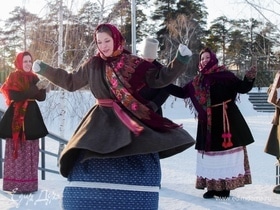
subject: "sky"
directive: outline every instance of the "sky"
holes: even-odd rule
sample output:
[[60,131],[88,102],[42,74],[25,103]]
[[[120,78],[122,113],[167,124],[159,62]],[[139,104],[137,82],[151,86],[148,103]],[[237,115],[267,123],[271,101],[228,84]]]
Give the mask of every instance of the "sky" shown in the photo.
[[[36,14],[41,14],[42,10],[46,4],[49,0],[10,0],[8,4],[2,5],[0,8],[0,19],[3,20],[7,19],[8,16],[9,18],[9,13],[17,6],[24,7],[29,11]],[[210,8],[208,9],[214,10],[212,9],[217,9],[217,12],[221,14],[225,10],[222,8],[227,8],[229,7],[224,5],[229,5],[226,3],[232,1],[230,0],[205,0],[206,6]],[[64,0],[64,4],[69,5],[71,5],[71,2],[79,2],[82,0]],[[209,16],[210,20],[215,18],[217,13],[215,12],[209,12]]]
[[[15,7],[18,6],[24,8],[28,11],[35,14],[39,15],[39,16],[43,14],[45,7],[46,6],[48,2],[54,2],[54,0],[8,0],[10,1],[6,4],[1,6],[0,9],[0,19],[3,20],[7,19],[10,15],[9,13],[14,10]],[[75,12],[75,9],[77,9],[83,0],[63,0],[63,4],[69,8],[72,8]]]
[[[280,206],[280,194],[273,193],[273,189],[276,185],[275,176],[275,168],[276,158],[264,152],[264,148],[272,125],[271,124],[273,113],[258,112],[254,110],[252,104],[249,102],[247,94],[241,94],[240,100],[237,104],[249,126],[256,141],[247,147],[252,176],[252,184],[231,191],[231,195],[227,200],[211,199],[204,199],[202,196],[205,190],[199,190],[195,189],[195,175],[196,151],[193,146],[183,152],[166,159],[161,159],[162,177],[161,189],[159,193],[159,210],[246,210],[250,209],[263,210],[279,210]],[[0,178],[0,209],[3,210],[61,210],[61,199],[64,186],[67,184],[67,180],[59,175],[46,174],[46,181],[39,180],[39,189],[37,193],[26,195],[14,195],[2,190],[2,181]],[[163,106],[163,110],[164,116],[179,124],[183,123],[183,127],[195,138],[196,132],[196,121],[194,117],[186,107],[183,100],[170,96]],[[51,92],[47,94],[47,101],[38,103],[42,112],[49,131],[59,134],[58,128],[60,124],[59,119],[48,115],[49,111],[48,107],[51,100],[55,94],[59,98],[58,92]],[[69,138],[73,133],[79,121],[73,117],[73,113],[66,111],[67,120],[65,126],[65,138]],[[67,100],[66,107],[75,107],[75,101],[82,101],[77,98],[77,93],[66,93]],[[58,145],[52,143],[46,139],[47,145],[53,152],[57,152]],[[47,165],[51,165],[57,171],[56,159],[47,158]],[[0,108],[6,109],[2,95],[0,93]],[[88,109],[83,109],[79,115],[84,115]],[[94,103],[94,100],[90,100],[89,107]],[[55,110],[50,111],[55,115]],[[262,88],[265,93],[267,89]],[[252,92],[257,90],[253,88]],[[79,103],[79,109],[82,108]]]
[[277,0],[204,0],[205,5],[208,9],[207,10],[208,14],[208,18],[207,22],[209,27],[210,23],[216,18],[221,16],[225,16],[229,18],[234,20],[243,19],[250,19],[252,18],[261,21],[265,23],[270,22],[277,27],[278,33],[280,30],[279,26],[280,20],[280,2]]
[[[250,17],[259,18],[263,18],[249,3],[257,4],[263,7],[267,10],[266,14],[268,19],[272,19],[276,21],[276,17],[280,17],[278,12],[280,7],[276,0],[216,0],[204,0],[205,5],[208,9],[207,10],[209,14],[208,18],[209,22],[222,15],[227,16],[233,19],[246,18],[252,18]],[[55,0],[9,0],[8,4],[1,5],[0,10],[0,19],[6,19],[11,11],[17,6],[24,7],[29,11],[36,14],[40,15],[42,12],[46,3]],[[74,9],[78,7],[85,1],[81,0],[63,0],[64,5],[67,5],[69,9],[70,7]],[[270,10],[276,12],[267,12]],[[265,11],[262,8],[261,11]]]
[[[277,12],[280,11],[280,3],[276,0],[212,0],[204,0],[205,5],[207,9],[206,10],[208,13],[207,22],[207,26],[210,27],[212,21],[217,18],[224,15],[230,19],[247,19],[254,18],[265,22],[270,21],[278,27],[280,20],[280,13]],[[0,10],[0,20],[7,20],[10,16],[10,12],[17,6],[26,8],[30,12],[42,16],[44,15],[47,3],[51,1],[53,2],[56,0],[9,0],[8,4],[1,5]],[[63,4],[68,7],[72,11],[77,11],[81,6],[84,0],[63,0]],[[137,50],[142,50],[142,43],[136,46]],[[112,2],[107,0],[103,0],[106,2]],[[280,26],[277,31],[280,32]]]
[[244,1],[246,0],[204,0],[205,4],[207,8],[209,22],[210,22],[216,18],[224,15],[232,19],[238,19],[244,17],[249,18],[253,16],[254,15],[256,16],[255,10]]

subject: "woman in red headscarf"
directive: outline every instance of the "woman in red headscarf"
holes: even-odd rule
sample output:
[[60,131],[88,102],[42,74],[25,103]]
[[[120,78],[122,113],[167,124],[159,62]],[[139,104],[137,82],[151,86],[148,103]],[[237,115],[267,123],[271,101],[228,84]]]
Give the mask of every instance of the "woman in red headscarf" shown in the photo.
[[168,87],[169,93],[181,98],[186,98],[186,103],[195,111],[198,121],[196,143],[195,147],[198,151],[196,176],[197,174],[196,189],[207,189],[203,196],[205,199],[217,197],[226,198],[230,196],[230,190],[238,188],[251,183],[251,176],[246,146],[254,142],[253,137],[247,124],[235,102],[239,93],[247,93],[252,89],[256,74],[256,68],[252,67],[246,74],[243,80],[238,78],[223,65],[219,66],[217,56],[208,48],[204,48],[199,55],[199,71],[197,76],[182,88],[174,85]]
[[180,45],[177,56],[169,66],[160,69],[151,63],[130,53],[124,49],[125,40],[117,28],[110,24],[100,24],[94,34],[94,40],[97,46],[98,53],[91,58],[74,73],[70,73],[62,69],[52,67],[40,61],[34,61],[33,70],[44,76],[55,84],[70,91],[74,91],[88,85],[97,102],[84,118],[63,151],[60,160],[60,171],[63,176],[68,178],[70,184],[65,187],[63,194],[63,209],[147,209],[154,210],[158,209],[159,191],[161,176],[160,163],[159,159],[171,156],[183,151],[194,144],[194,139],[182,128],[170,120],[157,114],[147,106],[148,102],[138,93],[141,88],[148,85],[153,88],[162,87],[172,82],[183,72],[190,58],[191,53],[187,46]]
[[38,106],[35,100],[42,101],[46,99],[46,91],[44,86],[39,80],[38,76],[32,72],[32,57],[30,53],[25,51],[17,54],[15,61],[15,70],[8,77],[0,89],[6,101],[8,108],[0,122],[0,137],[6,140],[3,185],[3,190],[10,191],[14,193],[30,193],[38,190],[38,172],[39,150],[39,142],[38,138],[46,136],[48,133]]

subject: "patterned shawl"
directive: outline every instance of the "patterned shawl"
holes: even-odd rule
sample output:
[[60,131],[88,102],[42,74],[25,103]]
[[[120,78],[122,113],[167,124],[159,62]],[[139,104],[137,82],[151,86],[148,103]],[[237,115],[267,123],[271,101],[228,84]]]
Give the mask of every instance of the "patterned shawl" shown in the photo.
[[145,85],[145,75],[146,71],[150,68],[156,68],[153,64],[133,55],[129,52],[124,49],[125,40],[119,31],[116,27],[110,24],[102,24],[97,27],[94,38],[96,42],[96,34],[101,27],[108,27],[111,31],[114,43],[114,51],[112,57],[105,57],[99,49],[98,55],[105,61],[106,65],[106,76],[107,82],[111,90],[114,95],[117,102],[122,105],[123,109],[130,115],[132,115],[147,125],[156,130],[163,131],[167,131],[168,129],[181,127],[168,119],[162,117],[146,106],[147,102],[144,98],[140,96],[138,90]]
[[14,107],[14,112],[12,124],[12,138],[14,142],[14,157],[17,158],[17,153],[19,141],[25,141],[24,126],[24,119],[26,111],[28,104],[28,100],[21,101],[17,101],[13,102],[10,95],[10,91],[24,91],[28,90],[31,82],[38,77],[31,71],[26,73],[23,69],[23,57],[27,55],[32,57],[30,53],[25,51],[20,53],[17,55],[14,63],[16,70],[10,74],[6,79],[0,90],[2,92],[8,106],[12,104]]

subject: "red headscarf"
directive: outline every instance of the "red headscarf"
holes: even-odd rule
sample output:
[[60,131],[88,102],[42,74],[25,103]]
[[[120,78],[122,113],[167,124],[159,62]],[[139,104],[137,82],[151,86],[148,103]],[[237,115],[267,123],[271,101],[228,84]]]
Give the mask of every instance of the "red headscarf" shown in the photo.
[[[125,39],[117,28],[113,25],[108,23],[106,23],[98,25],[95,31],[94,36],[95,43],[97,43],[97,38],[96,36],[98,32],[103,32],[110,33],[110,35],[113,39],[114,45],[112,57],[119,55],[123,52],[125,43]],[[106,58],[103,54],[99,49],[98,46],[97,47],[99,51],[99,54],[102,58],[106,60]],[[109,32],[108,30],[109,28]]]
[[19,101],[12,103],[12,99],[10,95],[10,91],[25,91],[29,89],[30,85],[33,81],[39,80],[37,76],[31,71],[27,72],[23,70],[23,60],[24,56],[28,56],[32,57],[30,53],[26,51],[17,54],[15,61],[14,60],[15,69],[7,78],[0,90],[3,94],[7,105],[14,105],[14,114],[12,124],[12,138],[14,142],[14,157],[17,158],[18,141],[25,140],[24,127],[24,119],[26,111],[28,104],[28,99],[23,101]]
[[31,71],[26,73],[23,69],[23,57],[26,56],[30,56],[32,60],[32,57],[30,53],[26,51],[17,54],[16,58],[14,62],[15,67],[15,71],[10,74],[2,86],[0,90],[3,94],[5,99],[6,99],[6,104],[9,105],[11,104],[11,99],[9,93],[10,90],[19,91],[23,91],[28,89],[31,81],[36,77],[37,79],[37,76]]

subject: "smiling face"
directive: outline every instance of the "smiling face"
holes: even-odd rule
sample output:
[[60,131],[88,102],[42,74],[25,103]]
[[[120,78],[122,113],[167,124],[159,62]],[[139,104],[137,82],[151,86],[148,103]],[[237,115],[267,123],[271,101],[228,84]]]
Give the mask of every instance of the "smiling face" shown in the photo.
[[114,49],[114,43],[113,39],[108,33],[104,32],[98,32],[96,35],[96,40],[97,46],[99,50],[104,56],[108,57],[112,56]]
[[23,58],[23,60],[22,67],[25,72],[30,72],[32,68],[32,60],[31,56],[27,55],[26,54]]
[[201,66],[204,68],[210,60],[211,58],[211,56],[209,52],[203,52],[205,53],[201,54],[200,61]]

